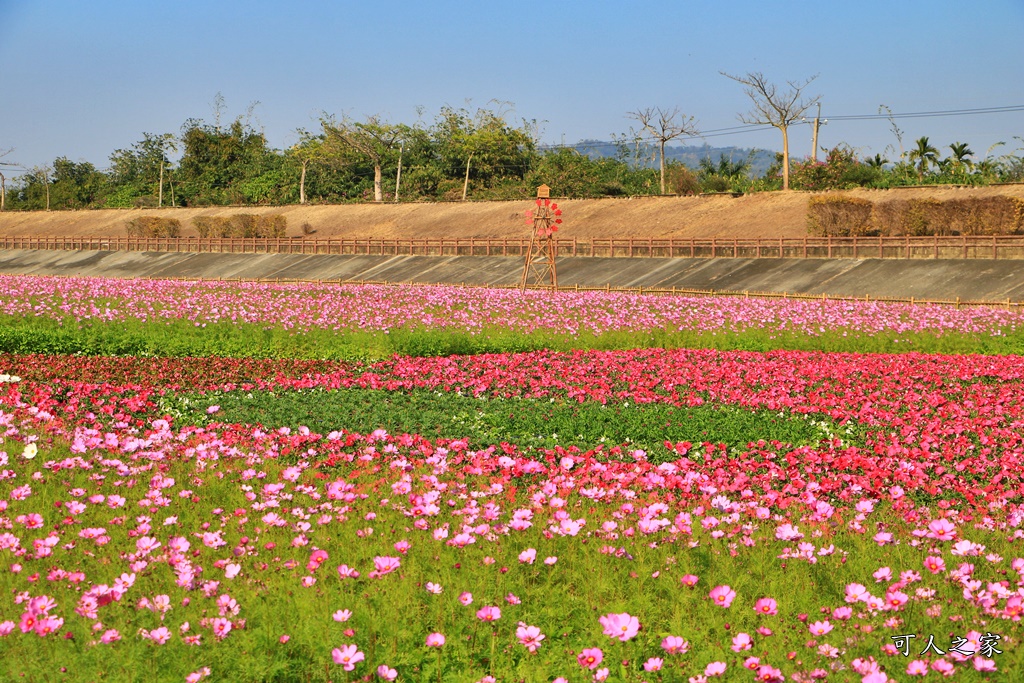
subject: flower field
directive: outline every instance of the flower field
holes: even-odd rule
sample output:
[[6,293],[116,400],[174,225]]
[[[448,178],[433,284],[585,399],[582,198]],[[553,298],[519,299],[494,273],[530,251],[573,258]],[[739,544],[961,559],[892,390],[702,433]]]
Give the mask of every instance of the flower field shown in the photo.
[[519,352],[546,349],[714,348],[768,351],[777,349],[861,352],[1024,353],[1024,311],[984,307],[927,307],[875,302],[655,296],[612,292],[577,293],[418,286],[413,287],[150,280],[43,277],[0,275],[0,352],[107,355],[329,358],[344,360],[382,360],[397,353],[412,356]]
[[765,340],[790,325],[796,335],[871,340],[1014,337],[1020,316],[1004,311],[915,309],[874,304],[833,304],[700,299],[691,308],[666,298],[566,295],[553,307],[508,292],[334,288],[317,315],[309,289],[208,284],[144,283],[1,278],[0,310],[27,330],[90,329],[96,340],[123,328],[152,340],[230,324],[233,318],[309,345],[309,335],[343,336],[364,322],[374,335],[488,333],[479,321],[506,320],[526,340],[562,335],[563,350],[329,360],[308,353],[289,358],[0,353],[0,679],[35,681],[685,681],[1015,681],[1024,669],[1024,357],[701,348],[592,349],[600,335],[673,334],[684,328],[735,340],[759,325]]

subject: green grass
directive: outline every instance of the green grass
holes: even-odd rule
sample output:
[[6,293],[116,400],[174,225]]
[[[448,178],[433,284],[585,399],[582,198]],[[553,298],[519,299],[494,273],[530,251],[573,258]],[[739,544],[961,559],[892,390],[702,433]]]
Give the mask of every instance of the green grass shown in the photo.
[[549,332],[519,333],[494,325],[477,334],[429,328],[401,328],[383,332],[359,330],[312,330],[301,334],[284,328],[225,322],[198,326],[186,321],[156,322],[126,321],[114,323],[65,324],[52,319],[0,316],[0,352],[15,353],[196,357],[200,356],[356,360],[379,360],[396,354],[414,356],[438,356],[522,352],[546,349],[561,351],[576,349],[695,348],[760,351],[779,349],[836,352],[868,352],[873,353],[912,352],[955,354],[1024,354],[1024,330],[998,335],[975,335],[947,332],[940,336],[928,333],[897,333],[861,334],[846,330],[828,331],[812,337],[792,331],[751,330],[733,333],[705,333],[659,330],[570,335]]
[[[647,451],[653,458],[670,457],[663,442],[722,443],[745,451],[750,441],[779,442],[796,446],[818,444],[821,440],[839,436],[849,445],[863,446],[863,427],[854,424],[839,426],[822,417],[766,411],[751,411],[731,406],[676,407],[667,404],[618,402],[605,405],[592,400],[582,403],[542,399],[481,399],[450,392],[415,391],[408,393],[361,389],[324,390],[314,389],[277,392],[251,392],[167,393],[161,397],[157,411],[174,416],[176,426],[214,422],[257,424],[269,428],[305,426],[319,434],[340,429],[366,434],[381,428],[392,434],[413,433],[433,438],[466,439],[474,449],[507,442],[524,447],[547,448],[575,446],[585,449],[604,444],[606,449],[624,444]],[[206,409],[213,404],[221,408],[215,415],[208,415]]]

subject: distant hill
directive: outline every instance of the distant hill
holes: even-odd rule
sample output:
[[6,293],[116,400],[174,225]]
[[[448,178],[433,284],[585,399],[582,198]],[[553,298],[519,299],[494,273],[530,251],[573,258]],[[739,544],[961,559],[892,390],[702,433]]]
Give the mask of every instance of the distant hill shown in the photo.
[[[716,165],[722,155],[734,162],[744,160],[751,156],[752,177],[762,176],[775,159],[775,152],[770,150],[734,147],[715,147],[705,144],[701,146],[666,146],[666,159],[680,162],[696,171],[701,159],[710,158]],[[653,167],[657,165],[657,151],[655,146],[648,143],[641,143],[639,149],[631,142],[619,144],[614,142],[591,140],[583,140],[571,147],[592,158],[615,157],[619,155],[621,150],[625,150],[630,161],[639,165]]]

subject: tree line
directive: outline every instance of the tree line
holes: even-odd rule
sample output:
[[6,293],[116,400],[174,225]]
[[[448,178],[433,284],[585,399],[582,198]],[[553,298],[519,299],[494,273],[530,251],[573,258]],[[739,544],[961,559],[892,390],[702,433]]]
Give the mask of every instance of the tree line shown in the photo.
[[904,151],[901,131],[892,124],[900,144],[899,158],[859,158],[851,147],[842,144],[826,151],[824,160],[806,159],[789,162],[787,131],[817,99],[801,97],[811,78],[780,91],[758,74],[732,78],[743,84],[755,107],[740,120],[774,126],[783,133],[783,152],[764,176],[754,177],[748,159],[704,158],[695,169],[665,158],[665,145],[672,140],[700,136],[699,124],[676,108],[642,108],[627,113],[640,127],[616,138],[614,156],[594,156],[581,146],[545,147],[539,144],[536,122],[511,120],[511,106],[500,103],[477,109],[443,107],[431,122],[393,123],[375,115],[358,120],[323,115],[314,130],[298,129],[298,142],[287,150],[272,149],[262,131],[253,125],[251,112],[222,123],[223,100],[218,96],[215,120],[188,119],[177,134],[143,134],[140,141],[111,153],[107,170],[61,157],[0,185],[0,208],[21,210],[234,205],[275,205],[369,201],[452,201],[531,198],[539,184],[548,184],[556,197],[586,197],[743,192],[788,189],[818,190],[942,183],[977,184],[1024,180],[1024,160],[1021,150],[995,157],[991,148],[982,159],[966,143],[954,142],[941,149],[924,136]]

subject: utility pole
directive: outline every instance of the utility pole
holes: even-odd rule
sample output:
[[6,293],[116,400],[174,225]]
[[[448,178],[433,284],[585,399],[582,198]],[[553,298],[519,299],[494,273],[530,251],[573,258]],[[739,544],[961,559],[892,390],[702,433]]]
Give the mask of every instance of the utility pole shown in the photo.
[[827,119],[823,122],[820,120],[821,106],[820,101],[817,105],[817,114],[813,123],[812,148],[812,158],[814,162],[817,162],[819,128],[822,123],[827,124]]

